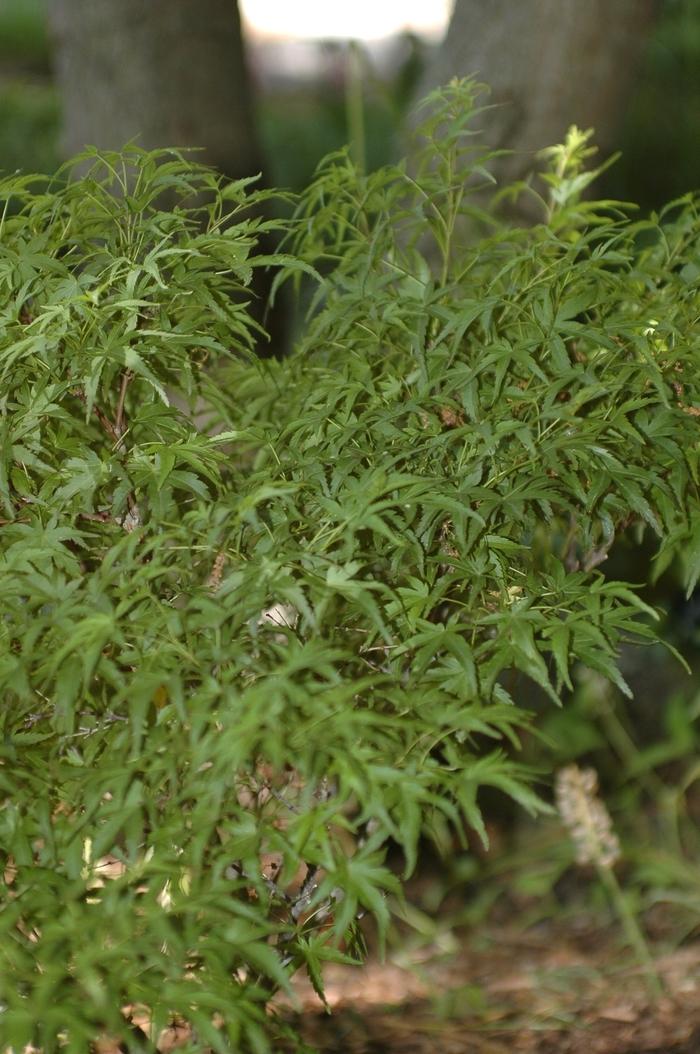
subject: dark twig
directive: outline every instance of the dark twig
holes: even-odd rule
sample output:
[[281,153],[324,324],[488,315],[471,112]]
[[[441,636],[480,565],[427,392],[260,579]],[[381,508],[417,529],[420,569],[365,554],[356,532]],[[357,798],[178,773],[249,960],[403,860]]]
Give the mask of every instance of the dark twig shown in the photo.
[[105,511],[98,512],[79,512],[78,515],[82,518],[92,521],[103,522],[110,522],[112,518],[110,514]]
[[246,872],[238,862],[234,862],[229,865],[229,869],[242,879],[249,882],[253,887],[256,881],[261,880],[268,890],[274,897],[279,899],[286,903],[291,903],[291,898],[277,884],[275,880],[261,872],[256,880]]
[[268,791],[272,797],[286,808],[296,814],[300,814],[301,810],[295,805],[286,800],[284,796],[268,783],[266,783],[263,788]]
[[291,915],[294,922],[298,922],[300,917],[308,908],[318,886],[317,876],[318,868],[316,865],[307,864],[307,873],[303,883],[296,897],[294,898],[291,909]]
[[[99,407],[97,404],[93,403],[93,409],[96,416],[102,427],[111,437],[117,443],[121,437],[117,432],[114,425]],[[79,398],[83,403],[87,403],[87,398],[82,388],[72,389],[72,394]]]

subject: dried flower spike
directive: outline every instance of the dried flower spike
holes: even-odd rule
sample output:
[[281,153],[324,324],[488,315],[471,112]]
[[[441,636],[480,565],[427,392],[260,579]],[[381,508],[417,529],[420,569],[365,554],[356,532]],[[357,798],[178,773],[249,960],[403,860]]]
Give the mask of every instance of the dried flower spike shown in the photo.
[[612,826],[612,821],[605,805],[597,796],[598,778],[594,769],[581,769],[573,763],[559,771],[556,778],[556,798],[557,808],[563,822],[569,830],[576,849],[576,860],[581,865],[594,865],[623,926],[629,945],[634,951],[647,980],[650,996],[656,1000],[663,995],[663,984],[656,970],[653,958],[635,913],[618,882],[613,867],[621,855],[620,844]]
[[208,589],[212,592],[216,592],[221,583],[223,572],[227,557],[225,551],[220,551],[215,558],[210,575],[207,582]]
[[556,780],[556,798],[557,808],[563,822],[569,830],[576,849],[576,861],[581,865],[595,864],[610,870],[621,854],[618,838],[613,829],[611,818],[604,804],[597,796],[598,780],[596,772],[592,769],[581,769],[575,764],[566,767],[558,772]]

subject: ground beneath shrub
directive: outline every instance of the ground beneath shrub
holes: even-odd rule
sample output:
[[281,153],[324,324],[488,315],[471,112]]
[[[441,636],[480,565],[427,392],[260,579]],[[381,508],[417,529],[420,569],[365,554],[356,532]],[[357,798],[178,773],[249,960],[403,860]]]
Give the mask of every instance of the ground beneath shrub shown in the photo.
[[300,1005],[294,1019],[306,1042],[327,1054],[499,1054],[516,1051],[526,1054],[700,1054],[700,942],[657,957],[656,966],[666,994],[655,1002],[639,968],[622,958],[613,934],[569,932],[559,926],[540,926],[535,933],[489,932],[464,943],[456,955],[423,954],[413,963],[371,962],[363,969],[333,966],[327,970],[326,994],[332,1013],[325,1013],[310,985],[301,978],[294,983]]
[[[557,922],[526,930],[483,928],[469,938],[449,937],[442,947],[427,947],[381,962],[371,960],[362,968],[331,965],[324,972],[329,1014],[302,974],[293,979],[294,1000],[278,998],[274,1010],[301,1035],[308,1046],[325,1054],[604,1054],[700,1054],[700,940],[655,956],[655,967],[664,989],[662,998],[652,998],[643,971],[620,951],[617,931]],[[153,1050],[164,1054],[191,1045],[192,1032],[181,1019],[152,1039]],[[124,1047],[104,1036],[92,1046],[93,1054],[122,1054]],[[134,1007],[127,1015],[137,1033],[149,1033],[148,1015]]]

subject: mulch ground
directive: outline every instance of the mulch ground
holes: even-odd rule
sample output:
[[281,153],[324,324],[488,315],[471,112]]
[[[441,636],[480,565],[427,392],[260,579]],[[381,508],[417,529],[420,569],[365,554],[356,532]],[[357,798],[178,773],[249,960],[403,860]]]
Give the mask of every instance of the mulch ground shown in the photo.
[[525,1054],[700,1054],[700,942],[660,956],[655,963],[666,993],[659,1001],[652,998],[642,973],[627,961],[623,962],[611,936],[601,933],[594,939],[543,926],[534,935],[503,932],[483,934],[449,957],[423,954],[420,961],[405,965],[373,962],[360,969],[333,966],[326,971],[326,994],[332,1013],[326,1014],[309,984],[301,977],[295,984],[299,1004],[293,1018],[308,1044],[327,1054],[502,1054],[516,1051]]

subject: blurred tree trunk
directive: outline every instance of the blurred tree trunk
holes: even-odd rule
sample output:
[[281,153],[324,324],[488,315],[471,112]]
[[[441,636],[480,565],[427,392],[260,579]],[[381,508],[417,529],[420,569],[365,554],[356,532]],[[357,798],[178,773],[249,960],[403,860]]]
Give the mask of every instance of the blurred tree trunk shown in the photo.
[[[195,159],[214,166],[231,180],[259,173],[263,167],[237,0],[52,0],[49,5],[56,74],[63,101],[63,152],[69,156],[91,145],[106,149],[119,149],[130,139],[147,149],[166,147],[200,147]],[[258,349],[260,354],[281,354],[285,345],[285,313],[283,304],[263,320],[263,312],[270,281],[263,270],[255,269],[253,291],[257,299],[252,312],[270,332],[270,345]],[[275,252],[269,236],[261,244],[263,253]]]
[[617,129],[651,25],[659,7],[659,0],[456,0],[447,34],[420,86],[420,95],[452,78],[473,75],[491,87],[490,101],[497,106],[479,117],[488,145],[515,151],[513,156],[499,160],[494,169],[499,179],[517,179],[534,167],[534,151],[562,141],[569,125],[595,129],[595,140],[604,150],[613,146]]
[[257,140],[237,0],[53,0],[49,6],[55,46],[55,65],[64,105],[64,150],[69,156],[89,144],[117,150],[132,138],[145,148],[202,146],[201,158],[232,178],[260,171],[261,155]]

